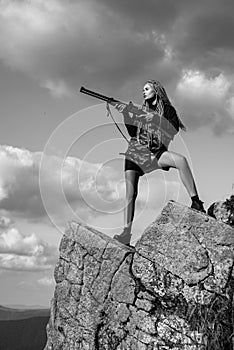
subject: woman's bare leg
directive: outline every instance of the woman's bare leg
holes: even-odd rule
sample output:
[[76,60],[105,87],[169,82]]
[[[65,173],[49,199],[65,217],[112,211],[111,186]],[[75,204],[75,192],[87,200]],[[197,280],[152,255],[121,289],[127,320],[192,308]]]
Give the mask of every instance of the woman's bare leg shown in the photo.
[[198,194],[194,179],[189,165],[186,158],[183,156],[177,153],[169,151],[167,151],[163,153],[159,159],[158,163],[160,167],[165,167],[169,166],[178,169],[182,183],[183,183],[190,197],[197,196],[198,196]]
[[122,233],[118,235],[115,235],[113,238],[117,239],[118,241],[124,244],[130,245],[132,224],[134,216],[135,208],[135,202],[137,197],[138,189],[139,174],[137,171],[133,170],[126,170],[125,173],[126,195],[125,205],[124,210],[124,229]]
[[139,174],[137,171],[133,170],[126,170],[125,173],[126,194],[126,198],[124,210],[124,227],[128,227],[130,233],[131,229],[135,211],[135,202],[137,197],[138,191]]

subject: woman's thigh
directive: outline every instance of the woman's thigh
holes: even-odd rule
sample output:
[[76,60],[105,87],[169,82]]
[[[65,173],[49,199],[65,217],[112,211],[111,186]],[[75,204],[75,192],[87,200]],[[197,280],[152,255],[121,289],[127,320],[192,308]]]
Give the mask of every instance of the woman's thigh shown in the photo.
[[169,151],[165,151],[161,156],[158,161],[158,164],[160,168],[166,167],[179,168],[180,168],[181,163],[183,162],[185,158],[182,155],[175,152]]

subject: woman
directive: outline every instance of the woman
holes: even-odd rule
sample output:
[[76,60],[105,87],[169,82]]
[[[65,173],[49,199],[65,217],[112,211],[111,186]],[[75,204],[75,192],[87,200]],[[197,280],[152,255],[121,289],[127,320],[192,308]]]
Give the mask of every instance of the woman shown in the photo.
[[119,235],[113,237],[123,244],[129,245],[131,238],[131,229],[134,216],[136,197],[137,199],[139,177],[156,169],[161,169],[167,171],[171,168],[175,168],[179,170],[180,177],[192,201],[191,208],[204,212],[203,203],[199,198],[194,179],[188,163],[185,157],[177,153],[168,150],[169,143],[180,128],[185,130],[185,127],[177,115],[176,111],[170,102],[165,90],[159,82],[154,80],[149,80],[144,84],[143,91],[143,99],[144,97],[143,107],[145,112],[141,115],[131,115],[131,109],[127,108],[123,111],[118,104],[114,107],[123,113],[126,127],[131,138],[126,152],[125,163],[126,197],[126,205],[124,211],[124,231]]

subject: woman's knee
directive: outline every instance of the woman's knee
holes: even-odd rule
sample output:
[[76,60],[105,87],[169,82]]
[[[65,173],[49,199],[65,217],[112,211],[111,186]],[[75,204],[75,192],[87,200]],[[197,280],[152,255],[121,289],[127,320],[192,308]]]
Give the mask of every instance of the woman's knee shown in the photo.
[[177,159],[178,166],[179,168],[183,168],[188,166],[188,163],[186,157],[182,155],[179,155],[178,160]]
[[166,151],[168,152],[164,152],[162,156],[160,158],[158,162],[158,164],[162,167],[168,166],[180,169],[181,168],[188,165],[186,157],[183,156],[183,155],[173,152]]

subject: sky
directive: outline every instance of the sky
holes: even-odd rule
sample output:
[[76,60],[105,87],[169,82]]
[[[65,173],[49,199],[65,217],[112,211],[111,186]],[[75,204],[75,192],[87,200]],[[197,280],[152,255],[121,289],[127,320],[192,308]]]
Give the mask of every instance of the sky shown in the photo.
[[[232,36],[234,29],[233,13],[234,5],[232,0],[177,0],[147,0],[143,2],[136,0],[67,0],[1,0],[0,5],[0,121],[0,276],[1,280],[0,305],[40,305],[49,307],[55,285],[53,273],[59,254],[59,245],[62,235],[71,220],[87,224],[111,236],[122,231],[125,189],[122,153],[128,145],[107,115],[105,104],[79,92],[81,86],[121,100],[142,104],[142,88],[146,79],[156,79],[162,83],[188,130],[179,132],[168,149],[186,156],[192,170],[200,196],[206,209],[215,201],[223,200],[231,195],[234,178],[233,150],[234,146],[234,44]],[[170,198],[190,207],[190,199],[182,184],[177,169],[172,169],[168,172],[158,170],[144,176],[140,179],[132,239],[133,243],[137,241],[145,229],[157,216]],[[122,115],[113,110],[113,115],[127,137]]]

